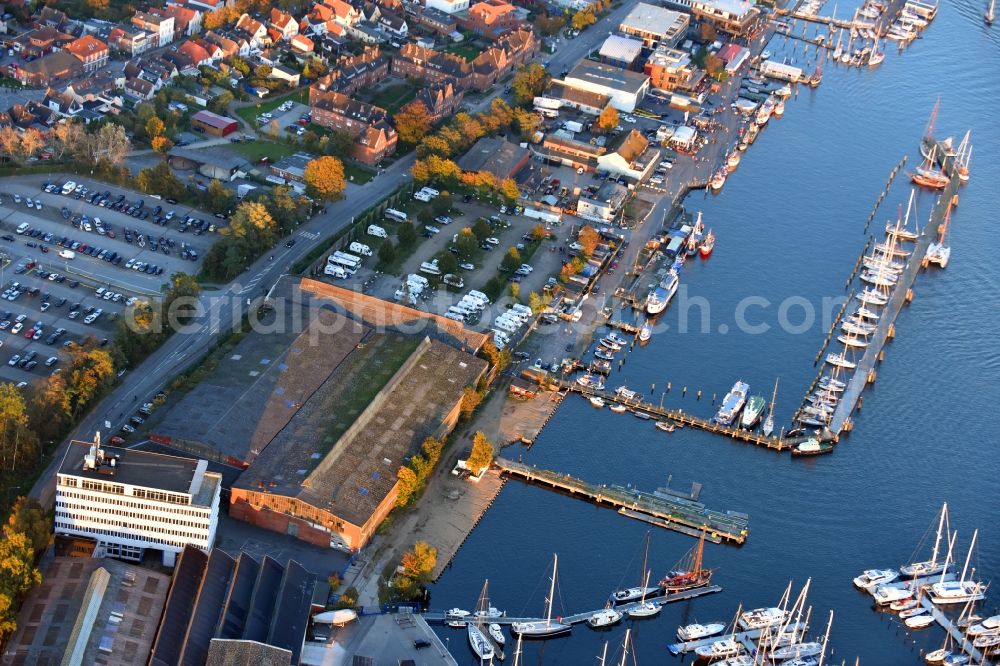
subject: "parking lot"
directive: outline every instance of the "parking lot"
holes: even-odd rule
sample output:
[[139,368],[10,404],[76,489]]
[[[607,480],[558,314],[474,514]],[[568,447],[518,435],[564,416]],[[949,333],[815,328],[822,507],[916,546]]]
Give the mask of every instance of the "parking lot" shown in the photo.
[[256,124],[261,127],[265,127],[274,122],[278,124],[279,134],[294,134],[301,137],[305,133],[310,117],[310,110],[309,106],[295,102],[291,100],[287,100],[280,106],[269,112],[264,112],[255,117]]
[[[175,272],[197,273],[203,256],[215,239],[215,234],[206,228],[213,223],[223,223],[210,215],[189,207],[175,205],[144,195],[100,183],[74,179],[81,189],[68,196],[43,190],[48,179],[43,176],[8,179],[0,193],[0,227],[7,242],[15,244],[20,252],[40,264],[43,269],[60,272],[96,286],[105,286],[130,295],[152,295],[161,293],[161,288]],[[97,193],[108,193],[107,205],[122,201],[123,206],[143,202],[136,216],[91,201]],[[61,188],[68,181],[65,177],[50,181]],[[171,219],[156,223],[156,217],[164,218],[172,212]],[[20,235],[16,231],[27,225]],[[26,206],[30,196],[32,207]]]

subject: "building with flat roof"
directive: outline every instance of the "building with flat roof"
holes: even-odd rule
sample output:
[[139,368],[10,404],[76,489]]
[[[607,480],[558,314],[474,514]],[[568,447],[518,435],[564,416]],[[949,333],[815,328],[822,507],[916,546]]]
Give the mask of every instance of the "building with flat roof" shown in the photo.
[[617,183],[605,181],[593,195],[583,195],[579,198],[577,206],[577,215],[582,218],[601,222],[611,221],[628,199],[628,189]]
[[199,173],[207,177],[223,181],[231,181],[237,178],[245,169],[249,169],[249,164],[244,157],[215,148],[201,149],[195,149],[184,147],[173,147],[168,152],[168,160],[171,166],[178,169],[197,169]]
[[633,68],[642,53],[643,41],[620,35],[609,35],[601,47],[599,53],[602,60],[629,69]]
[[687,14],[667,9],[661,6],[638,2],[619,25],[619,31],[623,34],[633,36],[641,40],[645,46],[652,48],[658,44],[665,44],[669,46],[676,46],[683,38],[688,28],[690,19]]
[[598,116],[610,103],[611,99],[609,95],[573,87],[559,81],[553,81],[545,95],[549,100],[557,101],[562,106],[572,108],[591,115]]
[[665,91],[686,90],[694,88],[704,75],[703,70],[693,67],[689,53],[670,47],[658,46],[644,66],[644,71],[650,78],[650,83],[652,88]]
[[179,557],[149,660],[150,666],[170,666],[221,663],[218,652],[248,655],[246,645],[259,645],[254,654],[265,654],[276,661],[247,660],[235,663],[252,664],[298,664],[309,620],[316,577],[292,559],[285,565],[265,555],[259,561],[243,551],[235,557],[215,548],[210,554],[193,547],[186,547]]
[[675,4],[689,8],[692,14],[696,19],[710,22],[720,29],[735,35],[746,35],[760,16],[760,11],[750,0],[670,0]]
[[564,85],[597,94],[608,96],[612,105],[619,111],[632,112],[648,91],[649,87],[649,79],[647,75],[588,60],[581,60],[562,81]]
[[304,182],[304,171],[307,164],[314,159],[314,156],[308,153],[299,152],[286,157],[271,165],[270,168],[272,174],[286,181],[300,183]]
[[237,130],[239,126],[239,122],[237,120],[217,114],[207,110],[201,110],[191,116],[191,127],[208,135],[223,137]]
[[42,583],[29,592],[18,615],[16,631],[10,638],[0,659],[4,664],[101,664],[105,666],[130,666],[147,663],[170,583],[170,575],[107,558],[86,558],[57,556],[41,560]]
[[456,424],[464,387],[474,386],[486,370],[487,362],[455,347],[425,337],[378,394],[325,453],[318,451],[310,419],[296,417],[257,457],[231,489],[230,515],[268,529],[294,535],[317,545],[353,550],[363,547],[395,504],[398,491],[397,471],[418,449],[427,437],[444,437]]
[[97,540],[96,555],[141,561],[146,550],[160,550],[164,566],[172,566],[176,556],[187,544],[209,550],[215,539],[221,488],[221,474],[207,471],[207,461],[176,457],[131,449],[101,448],[99,435],[95,442],[71,441],[57,474],[54,532],[58,535],[88,537]]
[[515,177],[517,173],[527,165],[530,158],[530,151],[525,148],[502,137],[482,137],[458,160],[457,165],[465,172],[489,172],[499,180]]

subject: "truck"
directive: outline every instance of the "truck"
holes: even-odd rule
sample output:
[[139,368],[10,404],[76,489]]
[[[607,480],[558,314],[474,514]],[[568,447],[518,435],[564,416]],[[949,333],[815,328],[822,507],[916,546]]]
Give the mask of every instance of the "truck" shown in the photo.
[[582,123],[575,121],[565,121],[563,125],[566,130],[576,133],[582,132],[584,128]]
[[352,242],[349,246],[349,250],[354,253],[367,257],[373,256],[371,248],[367,245],[362,243],[356,242]]

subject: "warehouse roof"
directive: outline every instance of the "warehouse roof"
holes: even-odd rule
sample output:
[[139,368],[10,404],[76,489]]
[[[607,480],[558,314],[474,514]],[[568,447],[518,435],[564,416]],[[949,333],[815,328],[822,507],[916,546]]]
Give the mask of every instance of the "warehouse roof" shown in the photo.
[[600,55],[603,57],[629,63],[633,62],[640,56],[643,45],[641,41],[618,35],[611,35],[604,42],[600,50]]
[[191,121],[197,121],[209,126],[219,129],[224,129],[235,123],[239,124],[237,120],[224,116],[219,115],[207,110],[200,110],[191,117]]
[[577,64],[565,79],[572,87],[574,81],[582,82],[597,86],[601,86],[607,89],[636,94],[640,92],[646,84],[649,77],[644,74],[623,69],[609,65],[588,60],[584,60]]

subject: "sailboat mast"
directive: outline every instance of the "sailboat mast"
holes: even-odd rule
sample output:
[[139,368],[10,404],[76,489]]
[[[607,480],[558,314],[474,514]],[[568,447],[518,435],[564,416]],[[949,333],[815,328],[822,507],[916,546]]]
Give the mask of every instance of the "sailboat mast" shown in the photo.
[[[606,658],[608,646],[607,640],[604,644],[602,655],[600,658],[600,662],[601,666],[605,666],[606,662]],[[518,645],[520,645],[520,637],[519,641]]]
[[644,604],[650,576],[650,572],[647,568],[644,579],[642,594],[640,602],[642,604]]
[[827,646],[832,625],[833,617],[833,612],[831,609],[829,619],[823,642],[823,647],[822,651],[820,655],[818,666],[823,666],[826,655],[827,650]]
[[[522,634],[519,633],[515,651],[513,666],[520,666],[521,652],[522,638]],[[603,666],[603,658],[602,660],[602,666]],[[605,651],[607,646],[605,645]]]
[[626,666],[628,654],[628,649],[630,634],[630,626],[626,631],[623,643],[623,653],[621,661],[619,666]]
[[939,547],[942,535],[942,531],[947,513],[947,503],[945,502],[942,508],[936,535],[934,546],[932,552],[931,569],[935,567],[939,551]]
[[556,581],[558,557],[557,554],[554,554],[553,573],[551,578],[549,595],[547,600],[546,615],[546,624],[547,626],[551,624],[551,614],[554,596],[554,590]]
[[779,378],[776,378],[775,384],[772,396],[772,400],[770,406],[770,412],[773,414],[774,407],[776,402],[776,395],[778,386]]
[[943,583],[949,566],[952,560],[953,547],[957,536],[957,530],[951,534],[948,545],[948,549],[945,564],[941,574],[940,583]]
[[693,562],[692,573],[697,575],[701,570],[703,553],[705,538],[705,531],[703,530],[701,534]]
[[968,568],[971,558],[972,554],[978,534],[978,528],[974,532],[963,568],[961,577],[960,581],[963,582],[965,581]]
[[644,553],[642,569],[641,575],[647,575],[648,579],[648,552],[650,540],[650,531],[647,531],[645,537]]

